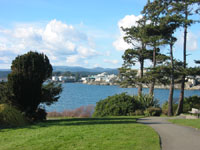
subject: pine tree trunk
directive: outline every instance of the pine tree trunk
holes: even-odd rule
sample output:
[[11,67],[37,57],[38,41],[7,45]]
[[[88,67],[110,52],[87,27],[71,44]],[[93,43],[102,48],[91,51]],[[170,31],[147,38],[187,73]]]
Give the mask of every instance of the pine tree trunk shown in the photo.
[[154,94],[154,88],[155,82],[153,81],[150,85],[149,91],[149,95],[153,96]]
[[[143,77],[144,61],[145,60],[141,59],[140,66],[140,73],[139,76],[141,80]],[[138,86],[138,96],[142,95],[142,87],[143,89],[142,84],[141,82]]]
[[183,106],[184,94],[185,80],[185,76],[182,77],[181,90],[179,100],[179,102],[177,110],[176,115],[180,115],[183,111]]
[[[153,79],[152,83],[150,85],[149,91],[149,95],[153,96],[154,94],[154,93],[155,79]],[[157,67],[156,66],[156,47],[154,47],[153,54],[153,68]]]
[[168,102],[168,116],[173,116],[173,100],[174,86],[174,67],[173,52],[173,45],[171,42],[170,47],[170,52],[171,66],[171,75],[170,79],[171,77],[170,90]]
[[[181,86],[181,90],[180,94],[178,107],[177,110],[176,115],[180,115],[183,111],[183,104],[184,96],[185,80],[185,75],[183,75],[182,78]],[[183,66],[185,70],[186,66],[186,50],[187,34],[187,23],[185,23],[184,28],[184,40],[183,55],[184,60],[183,64],[184,62]],[[186,5],[185,16],[185,20],[188,20],[188,13],[187,8],[188,10],[187,3]]]

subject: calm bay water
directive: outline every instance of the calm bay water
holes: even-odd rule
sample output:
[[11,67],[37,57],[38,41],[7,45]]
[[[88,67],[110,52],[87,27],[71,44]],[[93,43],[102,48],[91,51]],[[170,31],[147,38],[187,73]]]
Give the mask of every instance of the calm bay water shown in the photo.
[[[73,109],[77,108],[81,106],[86,106],[91,104],[94,105],[100,100],[112,95],[117,94],[124,92],[126,92],[131,95],[136,95],[137,93],[137,88],[121,88],[118,86],[107,86],[95,85],[91,85],[76,83],[66,83],[62,84],[63,88],[63,92],[61,93],[60,98],[56,103],[51,105],[50,107],[46,107],[47,111],[58,111],[58,112],[62,111],[66,109]],[[169,89],[155,89],[155,93],[154,94],[156,99],[158,99],[160,103],[161,104],[167,100],[168,100]],[[199,95],[200,97],[200,90],[185,90],[185,95],[186,97],[194,95]],[[174,99],[177,101],[180,93],[180,90],[175,90],[174,93]],[[148,93],[148,89],[143,89],[144,93]]]

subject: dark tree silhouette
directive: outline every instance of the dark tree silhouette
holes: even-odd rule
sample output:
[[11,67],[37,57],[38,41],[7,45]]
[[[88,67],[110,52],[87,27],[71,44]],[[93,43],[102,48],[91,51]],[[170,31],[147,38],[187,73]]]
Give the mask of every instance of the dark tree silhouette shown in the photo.
[[12,91],[13,95],[11,99],[9,100],[11,101],[13,105],[17,106],[22,112],[24,112],[27,117],[32,118],[34,117],[39,108],[39,104],[43,103],[47,103],[50,104],[58,99],[57,95],[61,92],[62,88],[58,85],[51,85],[47,86],[47,85],[43,87],[43,83],[51,76],[52,72],[52,67],[47,56],[46,55],[31,51],[26,54],[19,56],[14,60],[13,60],[11,68],[11,72],[8,76],[8,86],[11,91]]

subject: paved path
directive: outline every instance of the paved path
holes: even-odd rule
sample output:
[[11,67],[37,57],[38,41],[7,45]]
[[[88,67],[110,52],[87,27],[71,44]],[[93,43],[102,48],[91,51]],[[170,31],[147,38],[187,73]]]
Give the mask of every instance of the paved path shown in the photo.
[[150,117],[148,118],[143,118],[138,120],[139,123],[147,124],[148,125],[155,129],[160,136],[161,140],[161,144],[162,150],[200,150],[200,131],[198,130],[193,128],[176,125],[168,122],[168,121],[166,120],[170,118],[158,117]]

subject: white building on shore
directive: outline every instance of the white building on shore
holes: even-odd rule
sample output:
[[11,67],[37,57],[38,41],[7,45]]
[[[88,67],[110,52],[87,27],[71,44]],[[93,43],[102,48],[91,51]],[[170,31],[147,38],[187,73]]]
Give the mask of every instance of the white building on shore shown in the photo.
[[112,83],[118,80],[118,76],[113,74],[109,75],[108,73],[104,72],[100,74],[99,74],[86,77],[81,78],[81,81],[84,83],[90,83],[95,82],[100,83],[98,82],[107,83]]
[[75,82],[76,80],[77,79],[73,76],[68,76],[70,77],[66,76],[52,76],[52,81],[55,82]]

